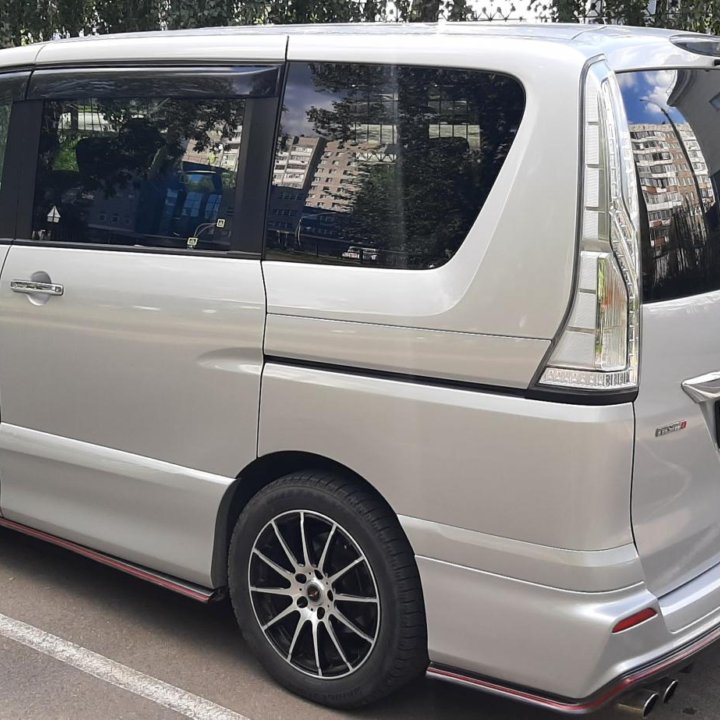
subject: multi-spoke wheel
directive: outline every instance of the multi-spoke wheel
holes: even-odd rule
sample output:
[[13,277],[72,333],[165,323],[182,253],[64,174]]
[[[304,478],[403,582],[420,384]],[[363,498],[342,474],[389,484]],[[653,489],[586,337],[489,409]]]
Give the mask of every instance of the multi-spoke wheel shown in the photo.
[[268,485],[250,501],[238,521],[231,541],[228,570],[231,599],[243,633],[268,670],[291,690],[324,704],[347,707],[356,706],[383,696],[424,670],[427,663],[426,634],[421,589],[413,555],[394,512],[370,491],[346,479],[324,472],[293,474]]
[[301,671],[318,677],[331,678],[340,677],[358,669],[370,654],[375,645],[380,625],[380,606],[375,579],[366,557],[348,531],[326,516],[309,510],[299,510],[284,513],[270,520],[255,540],[248,570],[249,590],[256,618],[267,639],[286,661]]

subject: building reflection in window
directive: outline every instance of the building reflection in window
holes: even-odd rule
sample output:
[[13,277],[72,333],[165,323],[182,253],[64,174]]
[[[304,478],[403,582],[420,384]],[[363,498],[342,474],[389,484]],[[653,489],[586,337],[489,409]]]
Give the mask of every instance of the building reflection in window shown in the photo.
[[518,81],[505,76],[475,71],[375,65],[292,63],[281,122],[281,133],[274,163],[266,254],[268,258],[404,268],[427,268],[441,266],[454,255],[478,215],[511,146],[524,110],[524,93]]
[[718,182],[720,178],[720,119],[716,98],[720,89],[720,75],[717,71],[663,70],[620,74],[620,83],[627,114],[636,169],[644,201],[642,251],[644,297],[646,301],[669,299],[720,288],[720,227],[717,198]]

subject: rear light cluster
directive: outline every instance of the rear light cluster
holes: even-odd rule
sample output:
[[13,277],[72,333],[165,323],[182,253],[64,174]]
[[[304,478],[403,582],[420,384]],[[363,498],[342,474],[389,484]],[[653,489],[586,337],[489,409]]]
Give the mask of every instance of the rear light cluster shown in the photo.
[[639,352],[639,219],[638,194],[630,136],[619,88],[615,76],[603,62],[597,62],[589,68],[585,81],[582,177],[582,196],[577,276],[572,308],[565,327],[538,382],[543,385],[590,391],[635,389],[637,385]]

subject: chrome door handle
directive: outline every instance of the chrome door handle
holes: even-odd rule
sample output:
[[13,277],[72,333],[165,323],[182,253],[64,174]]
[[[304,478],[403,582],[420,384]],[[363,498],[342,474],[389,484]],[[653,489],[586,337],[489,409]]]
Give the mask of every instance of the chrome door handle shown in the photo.
[[10,286],[12,291],[23,294],[37,294],[57,296],[62,296],[64,292],[64,288],[61,284],[20,280],[12,280]]

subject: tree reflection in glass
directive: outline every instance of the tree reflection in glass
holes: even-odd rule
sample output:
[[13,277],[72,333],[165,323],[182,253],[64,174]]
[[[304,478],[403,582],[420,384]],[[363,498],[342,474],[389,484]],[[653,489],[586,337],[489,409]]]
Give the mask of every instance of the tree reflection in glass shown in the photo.
[[[78,243],[124,244],[174,248],[228,249],[244,108],[244,100],[223,100],[159,98],[103,100],[47,101],[44,106],[33,221],[35,238]],[[55,207],[59,219],[53,223],[47,218]]]
[[276,159],[269,220],[268,257],[303,259],[313,255],[315,261],[395,267],[427,268],[440,266],[455,254],[476,218],[509,151],[524,110],[524,92],[517,81],[505,76],[468,70],[332,63],[297,64],[291,67],[282,118],[280,145]]

